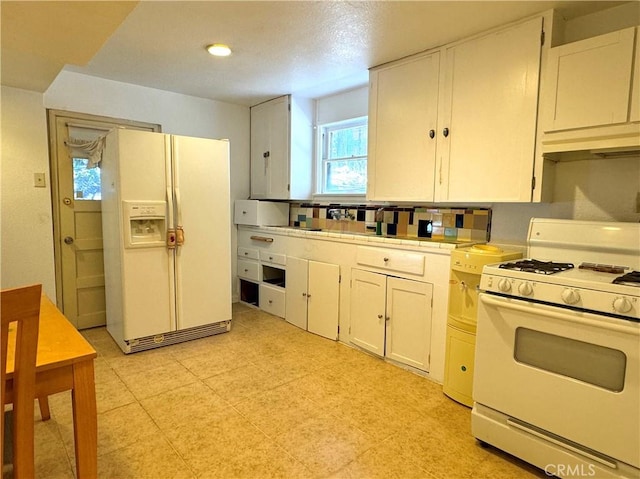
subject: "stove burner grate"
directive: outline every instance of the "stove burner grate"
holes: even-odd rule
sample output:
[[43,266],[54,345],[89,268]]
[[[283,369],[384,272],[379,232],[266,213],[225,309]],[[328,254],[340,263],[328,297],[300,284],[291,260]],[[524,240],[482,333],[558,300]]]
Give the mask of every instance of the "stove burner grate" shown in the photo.
[[592,270],[592,271],[609,273],[616,274],[623,274],[626,269],[630,269],[628,267],[622,266],[611,265],[590,263],[583,263],[579,265],[579,269]]
[[628,273],[613,280],[612,283],[616,284],[620,284],[638,287],[640,287],[640,271],[632,271]]
[[499,268],[547,275],[553,274],[570,269],[574,268],[573,263],[559,263],[551,261],[541,261],[533,259],[527,259],[509,263],[504,263],[499,266]]

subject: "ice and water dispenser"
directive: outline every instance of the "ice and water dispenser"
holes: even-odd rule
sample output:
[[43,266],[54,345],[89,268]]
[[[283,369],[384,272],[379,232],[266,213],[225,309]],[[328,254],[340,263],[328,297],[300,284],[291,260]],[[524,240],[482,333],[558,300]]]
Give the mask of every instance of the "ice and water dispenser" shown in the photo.
[[472,395],[477,316],[478,289],[482,271],[484,265],[521,258],[523,253],[516,251],[506,251],[491,245],[476,245],[469,248],[461,248],[452,251],[446,343],[445,372],[443,390],[446,395],[459,402],[471,407],[473,404]]
[[150,201],[146,202],[130,201],[123,201],[123,210],[125,234],[124,239],[126,248],[135,248],[161,246],[166,246],[165,236],[166,228],[166,202],[160,201]]

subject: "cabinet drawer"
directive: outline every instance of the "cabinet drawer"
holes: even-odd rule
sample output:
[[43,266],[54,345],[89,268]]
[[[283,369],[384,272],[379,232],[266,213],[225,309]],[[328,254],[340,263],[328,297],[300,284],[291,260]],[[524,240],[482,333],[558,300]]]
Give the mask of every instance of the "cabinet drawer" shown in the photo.
[[260,281],[260,270],[259,263],[252,261],[246,260],[239,258],[237,266],[238,272],[239,277],[256,281]]
[[259,308],[271,314],[284,318],[285,316],[285,290],[281,288],[260,284],[260,299]]
[[419,254],[365,247],[357,247],[356,260],[358,264],[378,268],[389,271],[395,271],[419,275],[424,275],[424,256]]
[[258,260],[259,258],[259,251],[256,249],[240,247],[238,247],[238,256],[242,258],[249,259],[253,259]]
[[260,250],[260,258],[263,262],[267,262],[282,265],[286,265],[286,255],[282,254],[274,253],[267,251]]
[[235,200],[234,223],[239,224],[259,226],[285,226],[289,224],[289,203],[281,203],[252,200]]

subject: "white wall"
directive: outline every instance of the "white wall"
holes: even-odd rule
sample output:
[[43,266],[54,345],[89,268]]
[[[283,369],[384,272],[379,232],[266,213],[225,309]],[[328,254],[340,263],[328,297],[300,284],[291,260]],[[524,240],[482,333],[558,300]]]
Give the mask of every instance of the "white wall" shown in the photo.
[[[1,110],[0,217],[0,287],[7,288],[42,282],[44,291],[50,298],[55,298],[55,283],[51,202],[46,115],[41,94],[3,86],[0,91],[1,101]],[[34,172],[46,173],[47,182],[46,188],[34,188]]]
[[316,124],[323,124],[336,122],[368,115],[368,94],[369,90],[368,85],[321,98],[316,101]]
[[548,204],[494,204],[491,237],[492,242],[508,244],[523,244],[526,240],[529,220],[533,217],[546,217],[595,221],[609,221],[636,222],[640,221],[640,212],[637,208],[638,195],[640,195],[640,158],[628,158],[624,159],[590,160],[557,163],[556,168],[556,181],[554,187],[553,202]]
[[[249,107],[197,98],[169,92],[101,79],[71,72],[61,72],[44,95],[2,87],[2,187],[2,286],[23,283],[30,278],[45,278],[47,294],[55,298],[51,202],[50,188],[36,189],[31,186],[34,172],[48,172],[49,163],[47,146],[46,109],[56,109],[160,124],[164,133],[203,137],[229,139],[231,152],[231,200],[249,197]],[[39,251],[38,261],[26,271],[22,262],[35,251]],[[232,249],[236,248],[236,228],[232,226]],[[216,205],[210,205],[205,214],[215,214]],[[235,272],[235,255],[232,255],[234,278],[234,294],[236,289]],[[10,181],[12,185],[5,193],[5,184]],[[20,183],[13,186],[14,179],[19,179]]]
[[626,28],[639,25],[640,23],[640,1],[633,1],[589,15],[586,15],[567,21],[564,30],[564,43],[572,42]]

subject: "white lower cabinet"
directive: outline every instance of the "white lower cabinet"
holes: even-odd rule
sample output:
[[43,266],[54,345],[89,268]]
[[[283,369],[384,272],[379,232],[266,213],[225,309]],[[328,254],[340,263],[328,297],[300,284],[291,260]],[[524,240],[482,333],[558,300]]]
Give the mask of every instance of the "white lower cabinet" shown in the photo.
[[241,259],[239,258],[237,262],[238,273],[238,277],[258,282],[260,281],[260,264],[256,261]]
[[282,318],[285,318],[285,290],[280,287],[271,286],[263,283],[259,287],[259,307],[266,312]]
[[352,343],[379,356],[383,356],[424,371],[429,371],[432,313],[432,299],[433,289],[432,284],[399,278],[352,268],[351,283],[351,313],[350,336]]
[[334,340],[338,339],[340,265],[332,264],[292,257],[287,257],[286,307],[285,320],[299,327],[324,337]]

